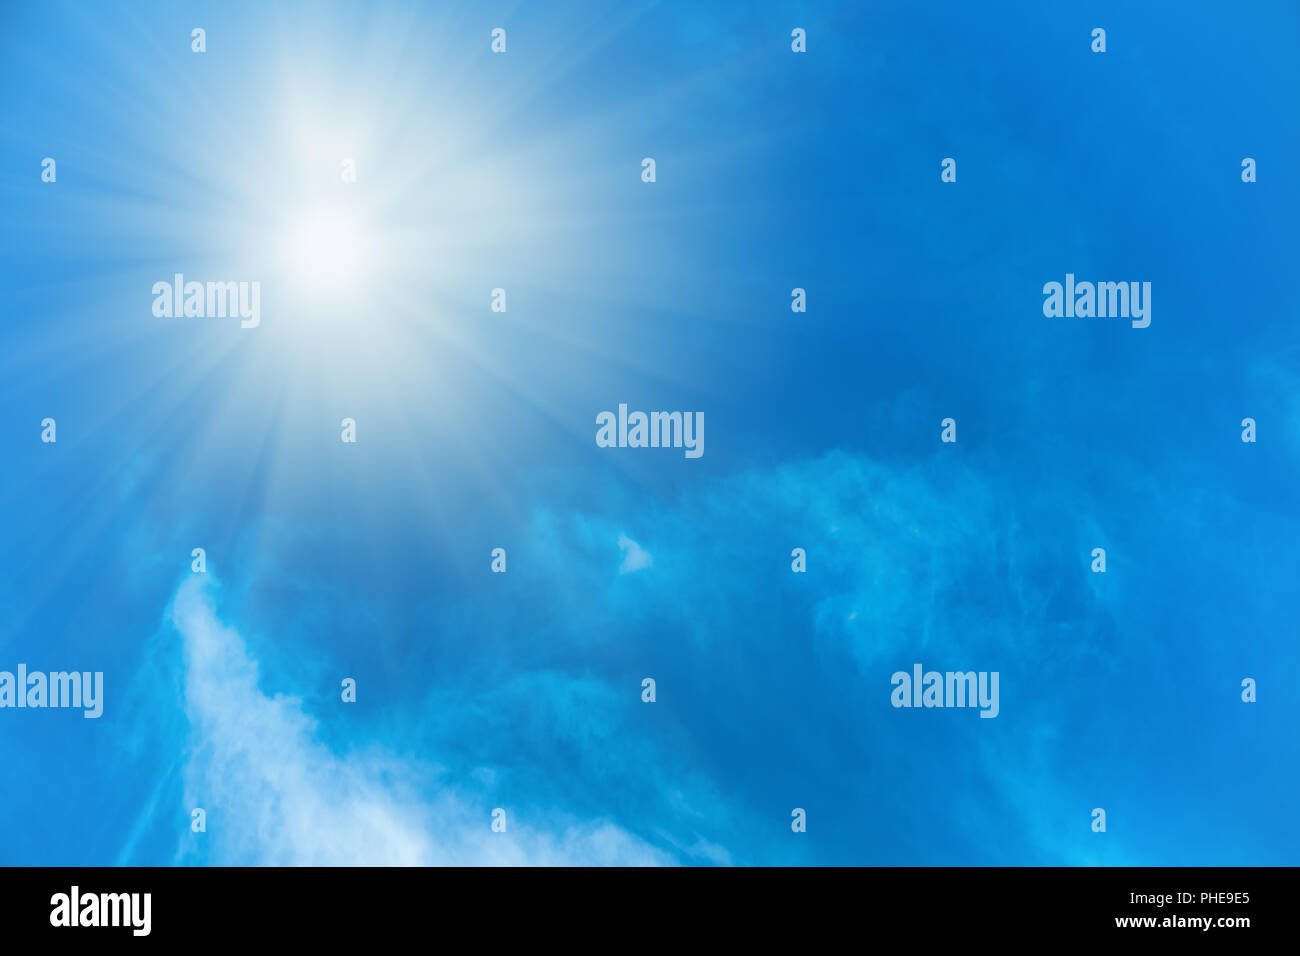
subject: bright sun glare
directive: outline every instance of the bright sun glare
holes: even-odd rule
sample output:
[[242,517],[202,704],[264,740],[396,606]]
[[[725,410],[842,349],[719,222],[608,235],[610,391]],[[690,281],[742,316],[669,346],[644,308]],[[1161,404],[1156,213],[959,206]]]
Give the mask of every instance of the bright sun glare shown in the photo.
[[332,296],[343,295],[359,291],[374,266],[373,258],[375,250],[363,223],[347,215],[334,212],[313,211],[294,220],[286,231],[283,252],[285,269],[300,294],[318,292]]

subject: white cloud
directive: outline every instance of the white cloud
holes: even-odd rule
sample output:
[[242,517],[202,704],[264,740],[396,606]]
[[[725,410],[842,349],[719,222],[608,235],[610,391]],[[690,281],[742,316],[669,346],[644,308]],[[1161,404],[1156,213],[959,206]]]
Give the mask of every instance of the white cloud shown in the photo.
[[506,834],[490,831],[492,801],[475,801],[446,786],[435,786],[432,768],[372,751],[339,756],[317,740],[316,725],[296,697],[266,694],[259,686],[258,666],[238,632],[219,620],[203,578],[193,577],[178,589],[170,617],[183,641],[185,708],[192,736],[184,771],[187,808],[204,807],[208,832],[192,835],[206,863],[229,865],[652,865],[675,863],[673,857],[608,821],[569,822],[559,813],[550,818],[564,821],[549,832],[510,818]]
[[619,574],[626,574],[650,567],[653,563],[653,556],[636,542],[624,534],[620,534],[618,541],[618,546],[624,553],[624,558],[619,570]]

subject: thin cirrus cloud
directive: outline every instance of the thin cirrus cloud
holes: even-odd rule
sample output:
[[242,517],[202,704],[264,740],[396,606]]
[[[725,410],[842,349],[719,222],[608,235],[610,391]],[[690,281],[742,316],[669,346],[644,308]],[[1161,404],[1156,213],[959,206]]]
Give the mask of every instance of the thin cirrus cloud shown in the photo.
[[[720,788],[743,779],[745,802],[772,817],[811,803],[808,849],[822,861],[1043,864],[1230,858],[1243,831],[1224,819],[1195,852],[1163,840],[1162,814],[1192,826],[1217,801],[1245,800],[1236,792],[1191,796],[1169,755],[1171,738],[1189,766],[1222,758],[1216,736],[1250,739],[1249,715],[1230,708],[1237,679],[1219,636],[1230,623],[1217,596],[1252,583],[1270,593],[1281,579],[1218,565],[1214,541],[1262,520],[1203,474],[1153,474],[1138,462],[1111,461],[1103,484],[1062,447],[1060,460],[1032,474],[1004,477],[988,454],[972,448],[959,464],[933,456],[906,464],[845,451],[748,470],[687,489],[669,502],[617,483],[581,509],[539,509],[528,536],[535,551],[551,556],[508,630],[520,630],[534,605],[562,600],[564,626],[547,637],[587,656],[614,642],[636,661],[657,660],[659,707],[671,706],[691,733],[689,751]],[[966,720],[970,713],[900,711],[889,706],[890,675],[919,661],[928,669],[1000,671],[1003,709],[996,720]],[[609,579],[608,544],[630,514],[653,536],[654,572]],[[771,833],[738,833],[727,845],[744,860],[769,861],[786,847],[774,824]],[[1098,804],[1119,809],[1126,826],[1102,845],[1087,826],[1087,814]],[[1234,759],[1262,792],[1278,786],[1254,764],[1270,746],[1261,738]],[[1197,611],[1174,633],[1154,596]],[[1109,550],[1108,574],[1091,572],[1091,550],[1101,544]],[[790,552],[797,546],[807,551],[807,573],[792,573]],[[863,812],[892,820],[887,833],[863,823]],[[1206,520],[1192,520],[1185,503],[1195,500]]]
[[[1175,532],[1166,489],[1127,473],[1118,476],[1129,498],[1117,524],[1064,469],[1032,485],[992,481],[978,456],[956,468],[890,464],[837,452],[709,481],[670,501],[617,483],[584,505],[533,507],[508,576],[482,573],[430,601],[420,642],[380,653],[401,675],[428,674],[428,693],[384,692],[385,729],[340,715],[336,677],[320,709],[322,674],[345,673],[321,623],[340,617],[341,603],[361,601],[378,634],[399,632],[411,609],[388,606],[378,587],[344,598],[309,584],[298,597],[320,610],[256,650],[217,616],[215,586],[196,576],[179,588],[170,617],[183,642],[183,709],[192,739],[183,763],[185,806],[208,810],[208,832],[183,835],[179,860],[225,863],[667,863],[880,862],[1121,863],[1187,858],[1162,842],[1152,812],[1198,819],[1205,803],[1159,762],[1170,726],[1194,720],[1206,678],[1180,656],[1191,643],[1212,640],[1213,624],[1185,632],[1177,649],[1143,636],[1159,624],[1143,595],[1159,580],[1161,560],[1209,547]],[[961,712],[905,712],[889,708],[889,674],[916,661],[935,669],[1000,670],[1003,711],[987,722]],[[618,574],[634,547],[621,529],[632,515],[654,549],[654,573]],[[1104,844],[1088,840],[1087,813],[1102,804],[1124,825]],[[1204,716],[1182,743],[1188,762],[1206,760],[1215,723]],[[1224,855],[1240,833],[1229,819],[1205,836],[1205,853]],[[1110,574],[1090,574],[1087,547],[1099,540],[1111,548]],[[787,817],[794,806],[810,811],[807,840],[792,840]],[[511,815],[507,834],[490,832],[490,811],[500,805]],[[638,699],[644,675],[658,679],[657,703]],[[792,574],[789,551],[807,548],[808,572]],[[269,692],[275,686],[317,687],[299,699]],[[276,537],[267,556],[271,568],[288,563]],[[1248,520],[1221,499],[1225,522]],[[1146,704],[1154,687],[1164,698],[1155,712]],[[1241,772],[1258,776],[1246,751]],[[621,560],[609,545],[627,539]]]
[[434,769],[376,751],[337,755],[316,738],[316,725],[297,697],[267,694],[259,685],[259,668],[238,632],[217,618],[212,587],[196,576],[177,591],[170,617],[184,644],[184,707],[192,735],[184,775],[187,805],[205,808],[207,830],[182,846],[179,860],[234,865],[558,865],[661,865],[675,862],[675,857],[608,821],[563,821],[553,830],[510,820],[506,834],[490,830],[491,804],[475,805],[462,793],[440,786],[429,799],[429,787],[436,784]]
[[635,541],[625,535],[620,535],[618,539],[618,547],[625,554],[619,569],[619,574],[627,574],[651,567],[653,563],[653,556]]

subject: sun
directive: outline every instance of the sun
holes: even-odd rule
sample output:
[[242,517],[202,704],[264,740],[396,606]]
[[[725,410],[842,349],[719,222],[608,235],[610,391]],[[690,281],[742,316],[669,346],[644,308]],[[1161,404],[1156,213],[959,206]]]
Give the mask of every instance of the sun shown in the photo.
[[373,235],[365,222],[356,216],[340,210],[309,209],[294,217],[282,232],[281,265],[295,296],[312,300],[345,298],[363,292],[377,265],[377,251]]

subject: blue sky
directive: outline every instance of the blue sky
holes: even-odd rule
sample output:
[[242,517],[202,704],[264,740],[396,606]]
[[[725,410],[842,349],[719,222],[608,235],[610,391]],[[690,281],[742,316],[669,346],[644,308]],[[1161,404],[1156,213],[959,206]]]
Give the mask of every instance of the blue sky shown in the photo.
[[[1300,416],[1291,276],[1296,213],[1295,8],[1024,3],[252,4],[8,5],[0,14],[0,439],[8,453],[0,472],[0,669],[103,671],[105,713],[0,709],[0,862],[26,864],[492,863],[1112,865],[1295,864],[1297,743]],[[919,661],[933,669],[1000,672],[1001,713],[891,708],[890,675]],[[1041,288],[1065,276],[1152,282],[1152,324],[1044,317]],[[595,415],[618,407],[705,412],[706,453],[596,447]],[[260,280],[262,323],[153,316],[151,286],[180,272],[195,280]],[[357,183],[339,183],[340,157],[357,159]],[[1107,574],[1089,572],[1092,548],[1107,549]],[[193,547],[206,548],[208,574],[190,573]],[[940,183],[939,160],[952,156],[959,181]],[[939,442],[943,418],[957,419],[957,444]],[[792,28],[807,30],[808,53],[790,52]],[[490,573],[494,547],[508,551],[508,573]],[[1242,678],[1258,681],[1258,703],[1240,701]],[[488,50],[496,26],[507,29],[506,55]],[[191,808],[207,810],[207,832],[190,832]],[[1258,183],[1240,181],[1245,156],[1258,160]],[[807,313],[790,311],[792,288],[807,289]],[[1092,808],[1107,809],[1107,833],[1090,831]],[[1245,416],[1258,420],[1258,442],[1239,440]],[[57,443],[39,441],[44,417],[57,419]],[[791,573],[792,548],[807,550],[808,572]],[[342,418],[357,421],[357,443],[339,441]],[[790,831],[793,807],[807,809],[807,833]],[[357,680],[357,703],[339,700],[343,677]],[[192,28],[206,29],[207,53],[190,52]],[[507,833],[490,831],[494,807],[507,809]],[[1089,50],[1095,26],[1107,29],[1107,52]]]

